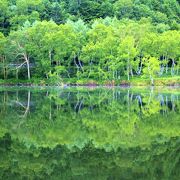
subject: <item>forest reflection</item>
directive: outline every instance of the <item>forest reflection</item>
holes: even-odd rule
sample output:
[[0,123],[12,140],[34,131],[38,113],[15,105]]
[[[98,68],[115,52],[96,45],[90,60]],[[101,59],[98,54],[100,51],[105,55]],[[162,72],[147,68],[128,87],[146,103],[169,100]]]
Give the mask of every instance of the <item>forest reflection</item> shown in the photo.
[[127,107],[127,110],[134,109],[139,112],[151,111],[151,110],[155,109],[159,112],[164,114],[173,111],[178,111],[179,95],[178,93],[174,94],[170,92],[166,93],[158,93],[153,91],[153,89],[143,93],[139,92],[134,92],[128,89],[105,89],[101,88],[93,89],[73,89],[73,92],[71,89],[67,89],[59,91],[53,91],[43,90],[39,92],[30,90],[23,90],[19,89],[14,91],[0,91],[0,103],[1,109],[6,109],[8,113],[8,107],[12,108],[16,111],[21,110],[20,116],[24,117],[32,112],[36,111],[36,107],[42,104],[50,107],[49,112],[45,112],[51,114],[53,108],[53,111],[57,111],[65,107],[66,111],[68,109],[77,113],[86,109],[92,112],[97,110],[100,111],[103,107],[108,109],[107,106],[111,107],[121,105]]
[[[49,102],[51,106],[57,110],[61,107],[65,106],[74,111],[78,113],[84,109],[89,109],[90,112],[97,109],[100,110],[104,106],[108,105],[109,106],[114,106],[119,104],[126,105],[128,109],[132,104],[136,105],[136,109],[140,111],[150,109],[153,104],[155,104],[159,107],[158,111],[165,113],[169,111],[178,111],[177,106],[179,99],[179,94],[167,93],[155,93],[152,89],[148,92],[142,93],[141,92],[137,93],[132,92],[128,89],[102,89],[82,89],[78,90],[73,88],[73,91],[69,90],[57,91],[46,91],[44,90],[39,92],[30,90],[23,90],[19,89],[14,91],[0,91],[0,106],[6,109],[9,107],[13,107],[16,109],[20,108],[25,110],[24,115],[33,111],[36,106],[37,108],[39,104],[43,103],[44,99],[46,104]],[[37,102],[38,95],[39,93],[39,98]],[[113,102],[118,103],[113,105]]]
[[180,157],[179,150],[180,125],[179,114],[180,105],[178,89],[174,89],[165,92],[152,89],[143,90],[112,88],[94,88],[96,89],[82,88],[50,89],[17,89],[0,90],[0,151],[1,155],[0,162],[0,179],[10,179],[14,177],[20,178],[49,179],[94,179],[94,177],[100,179],[178,179],[179,175],[178,170],[180,166],[179,161]]

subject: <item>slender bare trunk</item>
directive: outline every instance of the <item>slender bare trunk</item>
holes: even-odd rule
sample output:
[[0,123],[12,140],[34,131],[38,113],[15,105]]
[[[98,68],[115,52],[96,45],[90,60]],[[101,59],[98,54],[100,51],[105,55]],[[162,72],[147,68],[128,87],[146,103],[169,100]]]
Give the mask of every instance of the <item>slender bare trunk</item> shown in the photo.
[[140,58],[140,67],[138,67],[138,69],[137,74],[140,75],[142,70],[142,60]]
[[129,68],[130,64],[129,53],[128,51],[128,57],[127,70],[128,82],[130,79],[129,72],[130,70],[130,66]]
[[29,58],[27,54],[25,53],[23,53],[24,58],[27,66],[27,72],[29,81],[31,77],[30,73],[30,69]]
[[151,85],[154,86],[154,80],[152,76],[153,75],[150,75]]
[[176,60],[172,59],[172,63],[171,72],[172,77],[174,74],[175,61]]
[[133,73],[132,67],[131,67],[130,71],[132,78],[134,76]]
[[118,71],[116,69],[115,73],[116,75],[116,79],[118,79]]
[[29,81],[31,77],[30,76],[30,71],[29,60],[25,62],[27,62],[28,77]]
[[113,79],[115,79],[115,71],[113,69]]
[[4,56],[2,56],[3,64],[3,73],[4,79],[7,79],[7,73],[8,75],[7,71],[8,73],[7,68],[7,67],[5,63],[6,59],[6,57]]
[[79,64],[82,71],[84,71],[83,67],[78,57],[78,64]]
[[31,97],[31,93],[32,92],[28,91],[28,97],[27,106],[25,111],[24,116],[27,116],[28,113],[30,108],[30,103]]

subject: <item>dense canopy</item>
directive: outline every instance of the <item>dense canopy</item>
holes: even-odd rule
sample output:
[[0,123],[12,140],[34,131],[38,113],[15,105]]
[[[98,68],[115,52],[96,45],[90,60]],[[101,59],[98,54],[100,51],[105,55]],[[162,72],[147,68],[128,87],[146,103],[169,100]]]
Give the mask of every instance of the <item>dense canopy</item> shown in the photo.
[[171,76],[175,76],[179,74],[180,42],[179,20],[180,14],[180,7],[178,1],[174,0],[95,0],[31,0],[27,1],[23,0],[1,0],[0,7],[0,79],[9,79],[13,78],[20,79],[50,79],[54,82],[61,82],[65,79],[74,79],[79,82],[84,79],[88,80],[107,81],[119,80],[123,78],[129,80],[133,77],[148,77],[154,85],[154,77]]

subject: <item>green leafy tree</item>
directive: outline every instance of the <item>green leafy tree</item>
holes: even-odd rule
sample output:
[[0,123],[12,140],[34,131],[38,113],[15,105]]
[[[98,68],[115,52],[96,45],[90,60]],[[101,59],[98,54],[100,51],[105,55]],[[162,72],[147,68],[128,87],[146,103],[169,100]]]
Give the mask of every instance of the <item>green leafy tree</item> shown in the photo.
[[120,42],[118,49],[119,57],[123,62],[124,60],[124,65],[126,68],[127,79],[130,80],[130,72],[133,77],[133,67],[135,62],[134,61],[136,56],[138,52],[136,47],[134,38],[132,36],[128,36],[126,37],[121,41],[123,42]]
[[154,79],[158,74],[160,70],[160,63],[158,59],[154,57],[146,57],[148,58],[144,58],[144,62],[145,68],[144,66],[143,73],[146,75],[148,75],[151,81],[151,85],[154,85]]
[[25,65],[27,69],[27,76],[30,81],[31,76],[30,67],[30,58],[31,58],[29,42],[29,36],[26,29],[23,29],[15,32],[11,32],[8,38],[9,44],[9,49],[11,49],[10,53],[9,51],[10,58],[13,60],[11,61],[14,65],[15,62],[16,71],[17,70],[21,68]]
[[51,35],[59,30],[59,29],[58,25],[52,21],[44,21],[42,22],[38,22],[34,23],[32,27],[28,28],[28,34],[30,38],[30,43],[31,41],[30,47],[32,55],[35,60],[36,64],[36,76],[44,77],[48,78],[48,73],[53,69],[54,53],[54,47],[51,39],[53,36]]
[[130,18],[132,16],[133,10],[133,1],[131,0],[119,0],[114,4],[115,10],[115,12],[119,19],[120,18]]

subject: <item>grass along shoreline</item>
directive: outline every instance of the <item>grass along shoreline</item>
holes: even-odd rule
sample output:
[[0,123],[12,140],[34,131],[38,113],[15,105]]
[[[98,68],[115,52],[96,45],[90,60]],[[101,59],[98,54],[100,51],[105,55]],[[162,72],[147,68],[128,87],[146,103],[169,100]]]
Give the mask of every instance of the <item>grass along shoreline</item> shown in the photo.
[[[78,80],[75,78],[68,79],[66,78],[58,82],[59,81],[54,81],[51,79],[40,79],[22,80],[13,79],[3,80],[1,78],[0,82],[0,85],[3,86],[37,86],[35,85],[42,86],[87,86],[102,86],[100,85],[107,86],[149,86],[152,84],[151,83],[150,79],[144,78],[135,77],[129,80],[129,81],[124,78],[123,78],[119,80],[107,80],[101,81],[89,79],[82,79]],[[155,78],[154,81],[154,86],[180,86],[180,76],[176,76],[174,77],[169,77]]]

